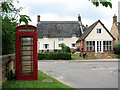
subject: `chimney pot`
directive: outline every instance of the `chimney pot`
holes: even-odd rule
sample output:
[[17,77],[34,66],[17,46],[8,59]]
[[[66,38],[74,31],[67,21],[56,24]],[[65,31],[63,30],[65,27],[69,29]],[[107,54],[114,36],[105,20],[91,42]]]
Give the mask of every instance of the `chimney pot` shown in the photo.
[[78,21],[81,21],[81,17],[79,13],[78,16]]
[[38,20],[36,21],[40,22],[40,15],[38,15]]
[[116,14],[114,14],[113,19],[113,23],[117,23],[117,18]]

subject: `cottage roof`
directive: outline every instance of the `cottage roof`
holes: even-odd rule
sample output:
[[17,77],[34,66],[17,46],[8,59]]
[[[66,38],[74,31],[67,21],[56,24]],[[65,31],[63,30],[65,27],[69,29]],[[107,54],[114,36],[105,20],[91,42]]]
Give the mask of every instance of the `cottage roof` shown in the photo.
[[94,28],[98,23],[102,23],[101,24],[109,34],[115,41],[115,38],[113,36],[107,29],[104,25],[99,19],[98,21],[97,21],[87,28],[85,31],[77,41],[77,42],[85,39]]
[[76,34],[78,38],[79,37],[80,37],[79,22],[77,21],[41,21],[39,22],[38,22],[37,26],[38,38],[43,38],[43,36],[54,37],[72,37],[73,34]]

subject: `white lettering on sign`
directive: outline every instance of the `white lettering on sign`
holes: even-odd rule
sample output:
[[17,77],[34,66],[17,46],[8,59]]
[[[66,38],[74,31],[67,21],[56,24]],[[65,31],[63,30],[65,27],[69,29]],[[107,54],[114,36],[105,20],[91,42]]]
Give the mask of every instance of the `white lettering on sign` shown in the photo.
[[29,32],[30,31],[34,31],[34,29],[19,29],[19,32],[24,31]]

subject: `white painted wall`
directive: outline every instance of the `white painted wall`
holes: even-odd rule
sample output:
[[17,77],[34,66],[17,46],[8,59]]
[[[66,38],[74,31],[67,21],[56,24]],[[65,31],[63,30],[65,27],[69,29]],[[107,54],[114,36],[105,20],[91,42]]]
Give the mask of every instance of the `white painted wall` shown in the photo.
[[[63,41],[59,41],[58,38],[38,38],[38,50],[44,50],[43,45],[44,44],[49,44],[49,49],[56,49],[61,49],[61,47],[57,46],[62,43],[63,43],[71,48],[77,49],[75,48],[77,47],[72,47],[72,43],[76,44],[77,39],[78,41],[78,36],[77,38],[73,37],[75,38],[70,37],[72,38],[64,38],[64,40]],[[54,41],[55,43],[55,48],[54,47]]]
[[[85,40],[113,40],[113,39],[109,34],[99,22],[95,27],[86,38]],[[97,28],[101,28],[101,33],[97,33]]]

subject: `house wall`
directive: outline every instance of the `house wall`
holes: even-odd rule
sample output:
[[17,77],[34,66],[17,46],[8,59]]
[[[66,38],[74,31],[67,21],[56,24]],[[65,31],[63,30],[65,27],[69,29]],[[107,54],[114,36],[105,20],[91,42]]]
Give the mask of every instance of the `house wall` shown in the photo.
[[72,43],[76,44],[76,42],[78,39],[78,37],[75,38],[74,36],[74,38],[70,37],[68,38],[63,38],[64,40],[63,41],[59,41],[58,38],[39,38],[38,41],[38,51],[42,50],[46,50],[43,48],[43,44],[49,44],[49,48],[47,48],[51,51],[53,51],[55,49],[61,49],[61,47],[59,47],[59,44],[63,43],[68,46],[72,49],[72,48],[75,49],[76,49],[76,47],[72,47]]
[[[99,22],[95,27],[86,38],[85,40],[113,40],[113,39],[109,34]],[[97,33],[97,28],[101,28],[101,33]]]
[[83,49],[83,41],[76,42],[77,45],[76,48],[79,48],[80,51],[84,50]]
[[[95,53],[99,53],[102,54],[106,53],[110,54],[113,53],[113,49],[112,51],[105,51],[107,52],[103,51],[103,41],[112,41],[112,47],[113,45],[113,39],[109,34],[99,22],[95,27],[85,39],[83,42],[84,43],[80,43],[83,44],[79,46],[81,47],[82,45],[84,49],[86,52],[86,41],[95,41],[95,51],[87,51],[87,54],[90,55],[95,55]],[[101,52],[97,52],[97,41],[101,41]],[[97,29],[100,28],[101,29],[101,33],[97,33]],[[80,42],[81,42],[81,41],[80,40]]]

